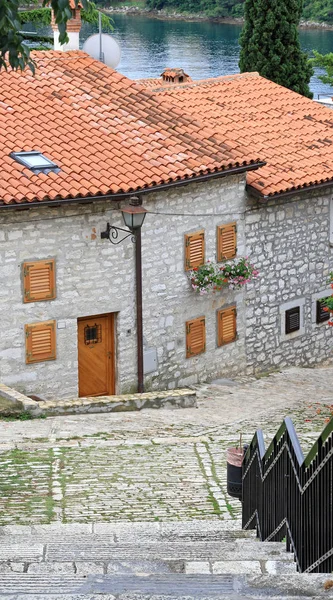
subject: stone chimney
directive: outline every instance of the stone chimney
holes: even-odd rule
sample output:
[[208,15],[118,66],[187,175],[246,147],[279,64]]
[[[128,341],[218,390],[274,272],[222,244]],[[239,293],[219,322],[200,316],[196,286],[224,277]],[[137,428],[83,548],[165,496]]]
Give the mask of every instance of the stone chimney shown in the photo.
[[71,50],[79,50],[79,35],[81,28],[81,3],[76,8],[75,0],[70,0],[70,6],[72,13],[72,17],[67,23],[67,34],[69,38],[69,42],[63,45],[59,44],[59,33],[57,25],[55,21],[53,11],[52,14],[52,19],[51,24],[54,34],[54,50],[66,51]]
[[183,83],[190,81],[191,81],[191,78],[186,74],[182,68],[166,68],[161,75],[163,82],[168,83],[172,83],[176,84]]

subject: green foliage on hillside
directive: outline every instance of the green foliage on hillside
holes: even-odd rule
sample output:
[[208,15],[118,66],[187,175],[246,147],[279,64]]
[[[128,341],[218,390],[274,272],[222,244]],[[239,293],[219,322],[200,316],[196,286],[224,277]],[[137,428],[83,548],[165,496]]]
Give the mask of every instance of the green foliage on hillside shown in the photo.
[[[21,23],[34,23],[37,25],[49,25],[51,22],[51,8],[47,7],[42,8],[35,8],[28,10],[24,10],[20,11],[19,15]],[[95,3],[90,1],[85,10],[83,7],[81,13],[82,21],[97,25],[98,23],[98,11]],[[110,18],[102,12],[102,25],[104,30],[111,30],[113,29]]]
[[239,17],[243,15],[243,0],[147,0],[148,7],[154,9],[173,9],[182,12],[200,13],[201,12],[213,17],[229,17],[227,16]]
[[332,0],[304,0],[303,19],[310,21],[315,21],[333,23],[333,4]]
[[[171,9],[183,12],[199,13],[202,12],[213,17],[244,17],[244,6],[245,0],[147,0],[147,6],[152,9]],[[308,21],[316,21],[333,23],[333,4],[332,0],[304,0],[303,5],[303,11],[302,18]]]

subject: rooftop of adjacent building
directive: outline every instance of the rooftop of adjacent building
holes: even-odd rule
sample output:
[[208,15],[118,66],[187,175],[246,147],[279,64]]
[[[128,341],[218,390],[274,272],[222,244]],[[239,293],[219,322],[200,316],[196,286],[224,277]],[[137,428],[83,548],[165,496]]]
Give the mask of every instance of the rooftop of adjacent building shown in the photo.
[[255,72],[221,77],[179,84],[150,86],[151,90],[161,97],[177,104],[185,114],[189,114],[201,121],[205,127],[211,127],[216,134],[223,135],[225,142],[229,144],[238,143],[253,151],[267,164],[255,172],[248,173],[247,182],[253,193],[263,196],[270,196],[333,182],[333,115],[332,111],[309,99],[264,78]]

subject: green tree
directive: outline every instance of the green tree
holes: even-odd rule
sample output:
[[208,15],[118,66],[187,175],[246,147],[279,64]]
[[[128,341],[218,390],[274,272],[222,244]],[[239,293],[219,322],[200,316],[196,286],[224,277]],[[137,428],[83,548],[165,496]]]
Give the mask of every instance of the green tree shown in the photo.
[[[27,64],[34,72],[34,64],[30,57],[30,51],[28,46],[25,42],[24,34],[20,33],[23,23],[29,21],[46,24],[50,23],[51,19],[51,8],[54,12],[59,31],[59,41],[64,44],[68,41],[66,30],[68,20],[72,17],[69,0],[43,0],[42,4],[42,8],[21,11],[22,6],[36,5],[39,0],[0,0],[0,68],[5,68],[9,65],[14,69],[24,69]],[[75,0],[77,6],[79,2],[83,5],[82,14],[82,20],[92,23],[97,23],[98,19],[98,14],[95,4],[89,0]],[[101,22],[105,28],[111,28],[110,21],[104,14]]]
[[304,0],[303,19],[313,21],[327,22],[332,23],[333,19],[333,5],[332,0]]
[[302,0],[245,0],[245,22],[240,38],[241,51],[239,64],[241,72],[252,71],[257,71],[263,76],[275,82],[307,97],[312,97],[309,87],[309,83],[313,70],[306,54],[301,51],[297,28],[302,14]]
[[324,55],[314,50],[314,58],[310,61],[312,65],[326,70],[326,75],[319,76],[319,79],[325,83],[333,86],[333,53],[331,53]]

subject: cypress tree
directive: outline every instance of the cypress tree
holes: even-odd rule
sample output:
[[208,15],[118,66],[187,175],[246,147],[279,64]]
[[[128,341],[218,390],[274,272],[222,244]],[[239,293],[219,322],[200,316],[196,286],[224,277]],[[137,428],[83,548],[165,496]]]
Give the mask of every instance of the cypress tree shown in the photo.
[[305,96],[313,98],[309,88],[309,82],[313,71],[306,54],[301,51],[298,33],[298,26],[302,12],[303,4],[302,0],[245,0],[245,22],[240,38],[241,51],[239,65],[241,72],[252,71],[258,71],[262,76]]

